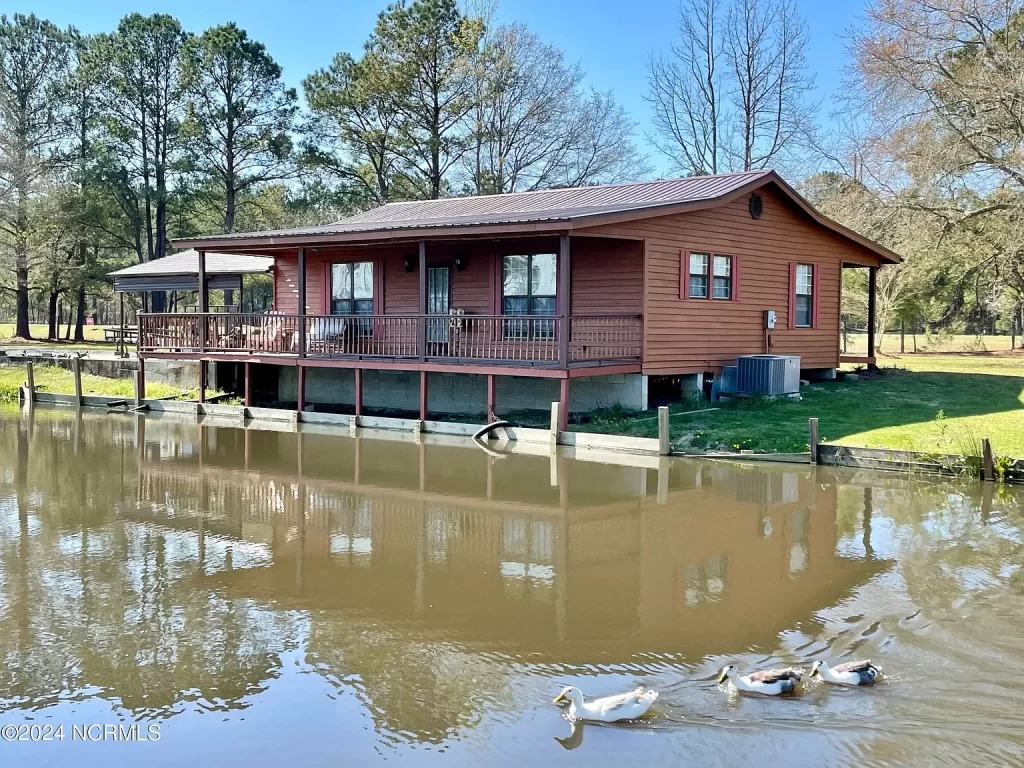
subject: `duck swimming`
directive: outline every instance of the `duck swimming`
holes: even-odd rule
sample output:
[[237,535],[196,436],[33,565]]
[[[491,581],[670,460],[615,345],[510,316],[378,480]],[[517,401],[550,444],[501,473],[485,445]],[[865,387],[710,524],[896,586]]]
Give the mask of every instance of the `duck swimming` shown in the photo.
[[879,671],[870,660],[843,663],[831,668],[825,661],[815,661],[810,672],[810,677],[818,677],[827,683],[854,686],[864,686],[873,685],[879,675]]
[[569,719],[599,722],[612,722],[635,719],[645,715],[659,696],[658,692],[639,688],[628,693],[602,697],[586,701],[581,691],[577,687],[565,687],[553,700],[554,704],[568,700],[570,702],[569,711]]
[[742,676],[735,665],[727,665],[722,671],[718,679],[719,685],[727,680],[737,691],[770,695],[779,695],[793,693],[802,679],[803,671],[793,668],[786,668],[753,672]]

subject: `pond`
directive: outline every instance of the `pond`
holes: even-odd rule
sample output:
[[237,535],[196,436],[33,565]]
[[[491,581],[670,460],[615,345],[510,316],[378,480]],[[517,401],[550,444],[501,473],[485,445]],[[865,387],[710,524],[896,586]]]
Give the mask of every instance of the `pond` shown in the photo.
[[[223,766],[328,766],[385,762],[419,765],[667,764],[783,766],[1018,763],[1024,747],[1024,570],[1024,495],[1011,489],[943,479],[787,465],[757,465],[636,457],[603,464],[590,455],[487,452],[465,441],[435,442],[397,433],[364,437],[264,429],[37,407],[33,412],[0,411],[0,734],[4,765],[148,766],[204,764]],[[843,689],[814,682],[787,698],[741,696],[717,687],[716,674],[728,662],[745,669],[871,657],[885,676],[876,687]],[[570,683],[593,697],[646,685],[662,694],[647,720],[626,725],[572,727],[550,699]]]

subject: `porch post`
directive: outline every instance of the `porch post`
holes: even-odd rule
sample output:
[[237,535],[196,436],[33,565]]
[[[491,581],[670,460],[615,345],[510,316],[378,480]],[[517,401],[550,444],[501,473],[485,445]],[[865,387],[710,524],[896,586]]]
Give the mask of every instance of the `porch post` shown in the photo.
[[[876,313],[876,285],[877,267],[869,267],[868,296],[867,339],[867,354],[868,358],[875,358],[875,335]],[[873,369],[876,365],[870,361],[868,369]]]
[[424,422],[427,418],[428,388],[428,371],[420,371],[420,390],[419,413],[419,419]]
[[[301,358],[305,357],[307,348],[306,340],[307,288],[307,278],[306,249],[301,247],[298,251],[298,299],[299,309],[298,340],[299,344],[298,355]],[[300,382],[304,382],[304,374],[300,366]],[[299,410],[302,410],[301,404]]]
[[305,366],[297,366],[297,410],[300,412],[304,411],[305,403],[305,383],[306,373]]
[[[198,262],[199,314],[199,344],[200,352],[205,351],[207,331],[207,325],[205,315],[209,310],[209,302],[207,282],[206,263],[206,252],[203,250],[197,250]],[[202,390],[200,394],[202,402]],[[201,380],[203,375],[201,370]]]
[[[560,237],[559,248],[558,277],[557,296],[558,312],[561,327],[558,333],[558,347],[559,363],[562,368],[568,368],[569,358],[569,338],[570,334],[569,321],[570,310],[571,272],[570,243],[569,237],[566,233]],[[563,406],[563,420],[567,415],[567,408]]]
[[363,404],[363,370],[360,368],[354,368],[354,412],[357,417],[362,414]]
[[203,360],[199,360],[199,381],[198,400],[201,404],[206,402],[207,372],[207,361]]
[[492,423],[497,420],[496,411],[496,378],[494,374],[486,374],[486,415],[487,423]]
[[420,316],[418,320],[418,334],[419,356],[421,360],[426,360],[427,344],[427,323],[426,319],[427,309],[427,250],[425,241],[420,241],[418,252],[419,286],[418,312]]
[[568,427],[569,409],[569,379],[567,375],[565,378],[560,379],[560,396],[559,401],[560,405],[559,418],[559,431],[567,431]]
[[247,408],[252,406],[251,366],[251,363],[245,361],[244,366],[244,404]]

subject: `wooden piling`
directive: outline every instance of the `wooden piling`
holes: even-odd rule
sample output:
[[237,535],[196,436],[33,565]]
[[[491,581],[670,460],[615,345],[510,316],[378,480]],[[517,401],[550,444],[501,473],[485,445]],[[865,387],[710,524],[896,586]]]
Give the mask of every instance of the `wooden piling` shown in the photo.
[[813,464],[817,464],[819,460],[819,427],[818,418],[814,417],[809,418],[809,439],[810,461]]
[[554,401],[551,403],[550,422],[550,439],[552,447],[556,446],[558,442],[559,427],[561,422],[561,405],[559,401]]
[[658,409],[658,427],[659,455],[666,456],[671,454],[669,409],[670,408],[661,405]]
[[144,395],[143,391],[144,387],[143,371],[137,369],[133,372],[134,394],[134,405],[137,409],[141,406],[144,400]]
[[81,372],[81,357],[72,357],[71,361],[74,383],[74,393],[76,406],[81,407],[83,403],[83,394]]
[[34,364],[31,362],[26,362],[26,378],[25,382],[26,398],[26,402],[33,403],[35,394],[34,371]]
[[981,440],[982,446],[982,479],[986,481],[995,481],[995,476],[993,454],[989,438],[986,437]]

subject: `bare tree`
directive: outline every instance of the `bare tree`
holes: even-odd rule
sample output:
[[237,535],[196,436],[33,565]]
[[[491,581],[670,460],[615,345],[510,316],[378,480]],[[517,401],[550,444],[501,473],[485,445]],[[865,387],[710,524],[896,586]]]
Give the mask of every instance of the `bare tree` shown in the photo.
[[710,173],[751,170],[798,162],[813,129],[814,104],[807,99],[815,83],[806,63],[807,32],[793,0],[734,0],[725,7],[711,0],[688,0],[679,7],[679,36],[667,54],[653,55],[649,64],[649,89],[646,97],[654,110],[655,144],[685,173]]
[[679,5],[678,36],[667,54],[652,54],[648,65],[649,91],[646,97],[654,112],[654,124],[658,134],[653,139],[656,146],[672,160],[677,167],[689,174],[719,173],[721,144],[720,129],[723,118],[722,99],[721,42],[717,37],[717,3],[713,0],[690,0]]
[[609,94],[586,91],[582,86],[584,75],[578,64],[568,64],[562,51],[543,42],[523,25],[500,26],[488,35],[475,62],[476,91],[473,111],[470,116],[473,147],[464,160],[470,175],[470,189],[477,195],[529,190],[555,186],[573,186],[635,178],[646,173],[646,164],[632,143],[634,123]]

